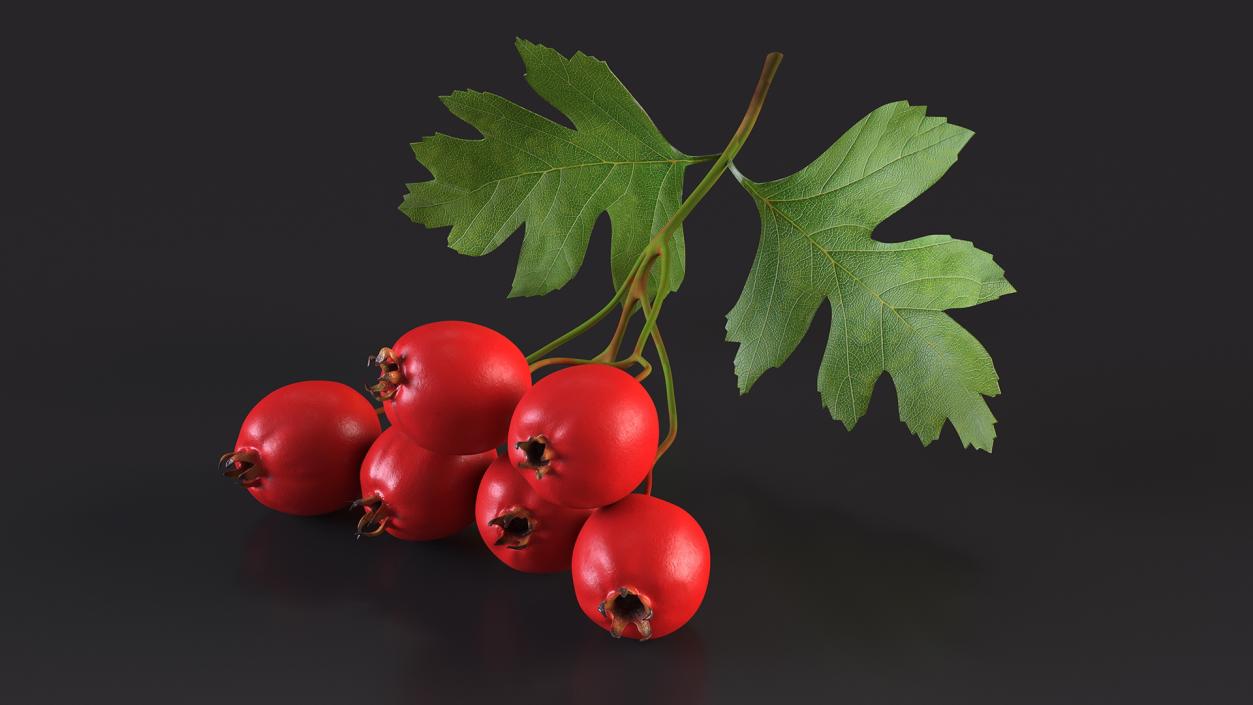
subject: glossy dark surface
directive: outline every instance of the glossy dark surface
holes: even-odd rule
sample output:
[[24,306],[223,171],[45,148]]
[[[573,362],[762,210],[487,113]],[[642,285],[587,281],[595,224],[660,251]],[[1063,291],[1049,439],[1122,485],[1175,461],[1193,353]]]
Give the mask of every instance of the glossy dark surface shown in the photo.
[[[634,3],[617,17],[498,17],[480,7],[446,18],[412,3],[407,13],[213,12],[107,10],[5,20],[5,146],[0,231],[5,343],[4,465],[9,479],[0,545],[0,689],[6,702],[575,703],[1250,703],[1250,477],[1239,447],[1247,436],[1245,305],[1247,218],[1229,209],[1248,200],[1240,150],[1249,112],[1229,20],[1043,12],[1029,21],[946,9],[814,17],[776,3],[750,19],[680,9],[656,15]],[[661,319],[677,372],[683,432],[658,472],[656,493],[687,508],[705,527],[713,552],[709,598],[688,628],[652,644],[614,642],[579,612],[568,577],[515,574],[490,556],[472,527],[448,542],[354,541],[351,515],[298,519],[269,512],[214,470],[250,405],[279,384],[314,377],[366,384],[365,357],[421,321],[457,318],[493,325],[531,351],[591,312],[608,296],[607,218],[598,225],[583,271],[565,290],[540,299],[506,301],[519,239],[480,260],[457,255],[395,211],[406,182],[424,177],[406,143],[436,131],[472,136],[435,98],[460,87],[495,91],[538,109],[512,50],[514,35],[606,58],[677,147],[695,154],[719,150],[739,120],[766,51],[787,53],[760,123],[736,164],[760,180],[791,174],[877,105],[905,97],[978,132],[949,175],[875,233],[888,241],[947,231],[993,252],[1021,294],[955,314],[993,353],[1006,393],[992,402],[999,434],[994,455],[960,450],[951,429],[925,450],[898,421],[891,381],[881,379],[867,417],[849,434],[828,419],[813,388],[828,315],[823,312],[787,367],[768,373],[747,397],[738,396],[722,324],[747,274],[759,231],[753,204],[726,178],[687,222],[689,277]],[[596,352],[609,333],[603,330],[576,352]]]

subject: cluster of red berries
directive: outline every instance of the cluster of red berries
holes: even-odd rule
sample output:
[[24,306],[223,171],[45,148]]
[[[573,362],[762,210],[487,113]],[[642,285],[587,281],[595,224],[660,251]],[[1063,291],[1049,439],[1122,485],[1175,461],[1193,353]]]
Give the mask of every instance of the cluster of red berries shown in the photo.
[[[707,589],[710,557],[707,540],[699,524],[682,508],[647,494],[632,494],[649,476],[657,455],[659,424],[653,400],[634,377],[611,365],[587,364],[564,368],[532,383],[532,372],[519,348],[498,332],[473,323],[446,321],[416,327],[372,359],[381,373],[371,390],[382,403],[381,411],[347,385],[324,381],[301,382],[279,388],[262,399],[245,418],[234,452],[222,456],[226,471],[267,507],[294,515],[320,515],[350,506],[365,510],[357,527],[358,536],[388,535],[418,542],[452,536],[474,522],[487,547],[504,563],[520,571],[538,573],[572,570],[576,601],[587,616],[616,637],[657,638],[677,630],[695,614]],[[380,412],[391,426],[381,431]]]

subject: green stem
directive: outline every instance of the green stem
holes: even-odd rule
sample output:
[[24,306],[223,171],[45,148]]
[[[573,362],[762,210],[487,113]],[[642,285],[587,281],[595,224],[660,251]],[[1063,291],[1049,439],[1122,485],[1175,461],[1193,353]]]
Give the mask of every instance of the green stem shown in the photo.
[[614,359],[617,355],[631,317],[633,316],[637,300],[632,296],[628,294],[627,298],[622,303],[620,316],[610,341],[606,347],[595,359],[599,361],[608,361]]
[[[646,250],[656,250],[662,242],[668,239],[725,172],[729,164],[743,146],[756,123],[762,109],[770,86],[784,56],[777,52],[771,52],[766,58],[757,84],[747,110],[740,124],[727,145],[702,179],[667,222],[652,238]],[[655,251],[650,259],[656,259]]]
[[[698,184],[650,241],[641,253],[630,273],[605,307],[575,328],[526,357],[528,362],[540,360],[548,353],[584,333],[602,320],[626,297],[629,308],[633,308],[632,295],[637,279],[646,283],[653,264],[663,251],[663,246],[724,173],[749,136],[759,116],[771,84],[782,59],[782,54],[774,52],[766,56],[763,68],[747,110],[739,126],[727,145]],[[656,327],[655,313],[646,323],[640,339],[647,338]],[[659,291],[666,291],[669,282],[663,278],[659,283]],[[643,285],[645,305],[647,287]],[[705,161],[705,157],[696,157],[696,161]],[[659,305],[665,296],[658,296]]]
[[644,253],[641,253],[630,273],[611,299],[602,309],[579,325],[546,345],[527,356],[527,362],[532,363],[541,359],[550,352],[572,340],[593,327],[609,314],[626,295],[633,281],[635,271],[644,260]]
[[530,364],[530,371],[534,372],[545,367],[558,364],[565,365],[573,365],[590,364],[595,360],[567,357],[553,357],[539,360]]
[[645,357],[639,357],[635,362],[640,365],[642,371],[634,375],[637,381],[642,382],[651,374],[652,366],[650,362]]
[[[782,53],[772,52],[766,58],[761,75],[742,121],[726,147],[702,179],[667,222],[652,238],[643,253],[647,257],[636,276],[646,278],[654,262],[663,252],[662,245],[666,244],[673,233],[725,172],[746,141],[758,119],[774,77],[783,58]],[[657,323],[656,319],[668,288],[668,278],[664,274],[659,282],[657,302],[651,314],[646,319],[637,342],[637,354]]]
[[651,334],[654,345],[657,351],[658,361],[663,373],[667,406],[668,424],[668,434],[658,447],[657,459],[661,458],[674,442],[678,431],[678,415],[673,374],[665,345],[658,328],[654,327]]
[[[640,298],[640,304],[645,314],[645,322],[632,357],[637,357],[641,354],[645,340],[651,337],[657,351],[658,361],[663,373],[667,406],[668,428],[667,435],[659,445],[657,459],[661,458],[671,446],[677,436],[678,420],[674,378],[667,351],[656,322],[658,314],[669,288],[669,238],[724,173],[747,139],[756,123],[774,76],[782,59],[780,53],[771,53],[767,58],[747,111],[731,140],[711,168],[658,233],[653,236],[643,254],[648,258],[637,269],[635,277],[646,283],[652,265],[659,256],[663,261],[655,303],[650,306],[646,286],[642,286],[644,293]],[[654,479],[650,470],[645,493],[651,494]]]
[[[633,358],[640,356],[649,337],[650,333],[655,327],[661,306],[669,291],[669,287],[662,285],[658,289],[650,309],[646,310],[644,326],[641,330],[632,353]],[[661,266],[659,282],[669,282],[671,258],[671,249],[668,242],[662,244]]]

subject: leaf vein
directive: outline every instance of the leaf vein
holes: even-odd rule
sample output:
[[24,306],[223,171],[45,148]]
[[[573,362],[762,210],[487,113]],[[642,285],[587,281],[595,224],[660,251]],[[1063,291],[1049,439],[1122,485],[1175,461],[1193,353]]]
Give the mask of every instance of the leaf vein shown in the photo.
[[772,200],[772,203],[792,202],[809,200],[837,193],[844,189],[852,186],[904,159],[930,150],[950,141],[962,138],[963,134],[958,134],[939,141],[921,149],[900,156],[886,163],[858,179],[830,190],[802,197]]

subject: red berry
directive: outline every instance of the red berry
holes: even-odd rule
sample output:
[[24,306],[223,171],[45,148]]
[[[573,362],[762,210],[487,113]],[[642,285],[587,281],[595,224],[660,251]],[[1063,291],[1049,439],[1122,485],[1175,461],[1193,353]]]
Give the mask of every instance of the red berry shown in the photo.
[[366,513],[358,524],[358,535],[374,536],[386,532],[400,539],[419,541],[442,538],[455,534],[473,521],[476,490],[484,471],[496,456],[495,450],[469,455],[446,455],[427,450],[396,428],[387,428],[374,443],[360,466],[360,498],[353,506],[366,508]]
[[361,461],[380,432],[380,424],[375,410],[367,399],[346,385],[328,381],[305,381],[281,387],[263,398],[245,417],[234,451],[223,456],[222,461],[229,466],[225,474],[237,480],[262,504],[278,511],[298,515],[324,514],[346,507],[357,495],[357,476]]
[[655,497],[633,494],[617,503],[594,511],[583,527],[575,544],[572,560],[572,571],[577,600],[585,614],[616,637],[624,635],[641,640],[662,637],[680,628],[695,614],[705,596],[710,570],[710,554],[706,537],[698,523],[680,507]]
[[504,441],[513,409],[531,385],[530,369],[524,355],[512,342],[496,331],[476,324],[457,321],[443,321],[420,326],[403,335],[391,348],[383,348],[372,361],[380,367],[380,380],[371,389],[385,405],[394,424],[424,447],[436,452],[456,455],[476,453],[496,448]]
[[491,551],[504,563],[517,570],[533,573],[549,573],[569,570],[574,543],[591,510],[563,507],[542,500],[516,470],[508,458],[502,457],[493,462],[480,482],[475,505],[475,519],[480,535]]
[[658,416],[651,398],[639,382],[621,369],[601,364],[588,364],[566,368],[541,379],[517,404],[509,429],[508,453],[515,466],[523,470],[531,485],[544,500],[570,507],[593,508],[613,503],[637,488],[654,464],[658,441]]

